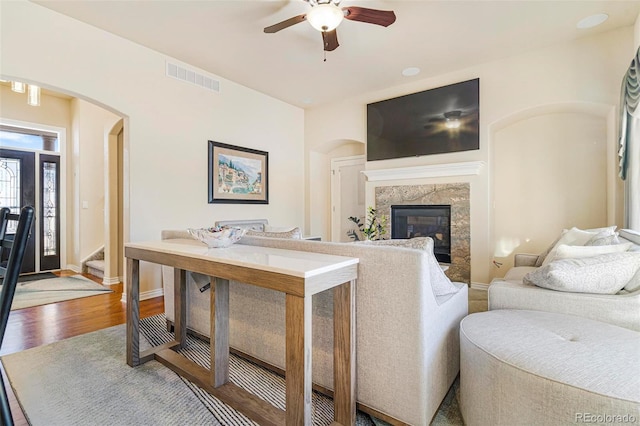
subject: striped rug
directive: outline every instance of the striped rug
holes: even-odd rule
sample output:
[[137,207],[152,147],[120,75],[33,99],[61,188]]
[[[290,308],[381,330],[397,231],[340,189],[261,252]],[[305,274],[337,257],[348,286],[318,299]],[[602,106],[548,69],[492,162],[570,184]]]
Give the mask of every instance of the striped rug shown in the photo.
[[[230,381],[279,408],[285,410],[285,382],[283,378],[263,368],[232,354],[230,358]],[[232,408],[228,406],[186,379],[181,378],[203,404],[222,425],[229,426],[252,426],[257,424]],[[140,332],[154,346],[173,340],[173,334],[166,331],[165,315],[157,315],[141,321]],[[206,368],[210,368],[210,358],[209,343],[189,335],[187,346],[178,352],[189,359]],[[313,424],[319,426],[330,424],[333,420],[333,400],[321,394],[314,391],[312,402]],[[375,422],[366,414],[358,411],[356,422],[357,426],[373,426]]]
[[[120,325],[0,357],[9,381],[31,426],[106,426],[214,425],[231,426],[256,424],[156,361],[152,361],[132,369],[124,361],[126,326]],[[281,408],[285,407],[285,382],[280,376],[233,355],[230,359],[230,381]],[[173,335],[166,332],[164,314],[141,320],[141,350],[171,340]],[[447,395],[431,424],[437,426],[463,426],[455,395],[456,382]],[[333,417],[332,399],[313,392],[313,425],[329,425]],[[188,348],[180,350],[186,357],[205,367],[209,367],[209,348],[207,342],[188,336]],[[383,426],[387,424],[359,412],[356,425]]]

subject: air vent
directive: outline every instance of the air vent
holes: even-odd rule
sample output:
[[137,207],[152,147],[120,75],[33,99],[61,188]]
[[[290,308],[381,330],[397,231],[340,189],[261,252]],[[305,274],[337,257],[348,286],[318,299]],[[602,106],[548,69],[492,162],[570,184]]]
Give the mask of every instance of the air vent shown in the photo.
[[167,62],[166,65],[166,75],[170,77],[190,83],[218,93],[220,92],[220,83],[219,81],[207,76],[189,69],[185,68],[173,63]]

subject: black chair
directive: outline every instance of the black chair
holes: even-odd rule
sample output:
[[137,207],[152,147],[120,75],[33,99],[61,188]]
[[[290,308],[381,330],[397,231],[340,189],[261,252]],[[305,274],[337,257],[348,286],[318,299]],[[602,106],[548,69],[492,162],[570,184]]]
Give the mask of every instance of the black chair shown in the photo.
[[[9,214],[9,209],[5,208],[0,209],[0,251],[9,250],[8,260],[5,268],[0,266],[0,276],[4,277],[2,283],[2,289],[0,295],[0,347],[1,347],[7,325],[9,315],[19,276],[34,215],[34,208],[30,206],[22,207],[21,214]],[[13,425],[12,416],[3,379],[0,375],[0,409],[1,411],[0,424],[5,425]],[[14,220],[18,222],[17,229],[12,240],[8,240],[6,232],[8,221]]]
[[[4,241],[6,232],[8,225],[8,216],[10,213],[10,209],[5,207],[0,209],[0,241]],[[0,268],[3,268],[0,272],[0,279],[2,279],[4,275],[4,269],[6,269],[6,262],[4,262],[5,257],[1,254],[5,251],[0,243]]]

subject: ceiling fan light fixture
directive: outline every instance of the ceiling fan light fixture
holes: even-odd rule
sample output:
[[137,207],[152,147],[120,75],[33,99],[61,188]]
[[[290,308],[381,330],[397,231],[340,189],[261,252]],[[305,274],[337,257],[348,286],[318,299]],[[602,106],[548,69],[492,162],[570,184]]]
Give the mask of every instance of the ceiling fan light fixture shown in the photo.
[[319,4],[311,9],[306,15],[306,19],[311,25],[315,29],[322,32],[326,32],[334,30],[341,23],[344,18],[344,11],[331,2],[327,4]]
[[447,119],[445,123],[445,127],[449,129],[456,129],[460,128],[461,124],[460,120],[456,119]]

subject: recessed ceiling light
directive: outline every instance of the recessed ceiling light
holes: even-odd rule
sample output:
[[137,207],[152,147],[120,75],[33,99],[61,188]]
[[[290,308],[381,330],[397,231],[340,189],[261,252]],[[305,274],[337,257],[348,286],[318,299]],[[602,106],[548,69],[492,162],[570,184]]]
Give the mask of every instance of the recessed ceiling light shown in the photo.
[[405,68],[402,72],[402,75],[407,77],[412,76],[414,76],[420,73],[420,69],[416,67],[407,67],[409,68]]
[[302,100],[303,104],[304,104],[308,105],[313,103],[313,99],[311,98],[305,98]]
[[609,16],[604,13],[599,13],[584,18],[577,23],[576,27],[579,29],[584,29],[591,28],[597,26],[601,24],[607,20]]

